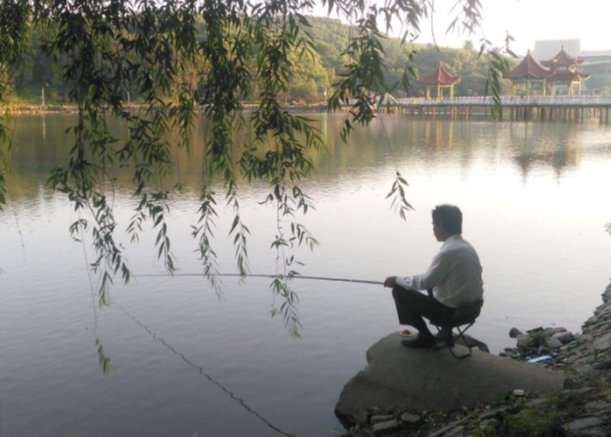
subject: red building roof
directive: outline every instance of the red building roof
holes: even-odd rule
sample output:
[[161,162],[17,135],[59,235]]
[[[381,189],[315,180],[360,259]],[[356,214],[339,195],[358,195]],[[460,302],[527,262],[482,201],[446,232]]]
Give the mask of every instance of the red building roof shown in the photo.
[[509,74],[509,78],[515,80],[531,78],[536,79],[545,79],[549,75],[549,71],[540,66],[535,60],[530,53],[529,50],[526,56]]
[[578,60],[572,57],[565,51],[564,46],[561,46],[561,50],[551,59],[546,61],[541,61],[542,65],[552,67],[550,66],[563,67],[568,67],[574,65],[580,64],[583,62],[580,60]]
[[555,81],[582,81],[586,80],[590,78],[590,74],[584,72],[574,71],[574,72],[567,70],[557,70],[550,74],[549,78]]
[[460,82],[461,78],[460,76],[453,76],[447,72],[440,62],[438,66],[434,72],[430,75],[420,79],[420,82],[429,85],[452,85]]

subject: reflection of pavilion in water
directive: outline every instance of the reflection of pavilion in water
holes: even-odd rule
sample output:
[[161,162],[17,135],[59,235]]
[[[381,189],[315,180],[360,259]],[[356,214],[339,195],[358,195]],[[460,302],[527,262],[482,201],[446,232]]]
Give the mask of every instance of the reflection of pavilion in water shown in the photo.
[[444,122],[437,122],[437,120],[422,120],[423,128],[422,130],[424,142],[430,146],[435,152],[442,152],[451,148],[454,143],[454,135],[455,123],[454,121]]
[[512,144],[520,144],[513,149],[515,149],[513,159],[519,167],[524,178],[526,178],[532,169],[538,165],[543,164],[552,168],[559,177],[566,168],[578,167],[582,153],[581,147],[575,146],[579,142],[570,140],[571,131],[567,132],[568,136],[565,141],[559,142],[546,141],[542,143],[536,138],[540,138],[540,132],[531,132],[535,129],[541,130],[541,126],[526,123],[524,126],[524,130],[523,134],[512,135]]

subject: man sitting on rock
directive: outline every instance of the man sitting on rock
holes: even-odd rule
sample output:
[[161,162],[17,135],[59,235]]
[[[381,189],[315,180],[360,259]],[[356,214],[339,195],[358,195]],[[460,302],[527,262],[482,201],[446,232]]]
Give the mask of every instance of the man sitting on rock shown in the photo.
[[[444,204],[436,207],[432,212],[433,231],[437,241],[444,242],[430,267],[424,274],[403,277],[391,276],[384,281],[384,286],[392,289],[400,324],[414,326],[418,331],[418,335],[402,341],[402,345],[413,348],[429,348],[435,344],[435,339],[423,318],[438,320],[452,320],[456,308],[462,305],[482,300],[483,292],[482,269],[476,250],[462,237],[462,213],[458,207]],[[444,341],[452,341],[451,331],[441,333]],[[428,295],[421,292],[416,290],[428,290]]]

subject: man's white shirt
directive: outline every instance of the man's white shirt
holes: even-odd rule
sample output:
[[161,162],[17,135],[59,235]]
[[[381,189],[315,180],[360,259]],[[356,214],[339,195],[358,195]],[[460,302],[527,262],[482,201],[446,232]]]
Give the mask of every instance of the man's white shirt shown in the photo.
[[426,273],[420,275],[401,277],[396,277],[396,284],[406,289],[427,290],[432,288],[434,298],[448,307],[455,308],[467,303],[472,303],[482,299],[483,293],[482,268],[476,250],[459,234],[449,237],[443,244]]

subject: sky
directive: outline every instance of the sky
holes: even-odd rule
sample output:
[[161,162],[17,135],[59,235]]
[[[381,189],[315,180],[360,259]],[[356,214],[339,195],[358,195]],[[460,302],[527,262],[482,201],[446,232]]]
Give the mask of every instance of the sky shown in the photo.
[[[489,40],[496,46],[503,46],[507,31],[515,40],[510,46],[515,53],[523,56],[529,49],[534,50],[535,40],[574,39],[581,39],[581,50],[611,50],[611,0],[480,0],[483,7],[482,18],[482,31],[475,35],[445,34],[450,20],[450,10],[457,0],[434,0],[436,13],[434,21],[435,36],[439,46],[462,47],[465,40],[470,39],[477,48],[482,36]],[[430,22],[424,26],[425,32],[415,41],[421,43],[434,42],[429,30]]]

